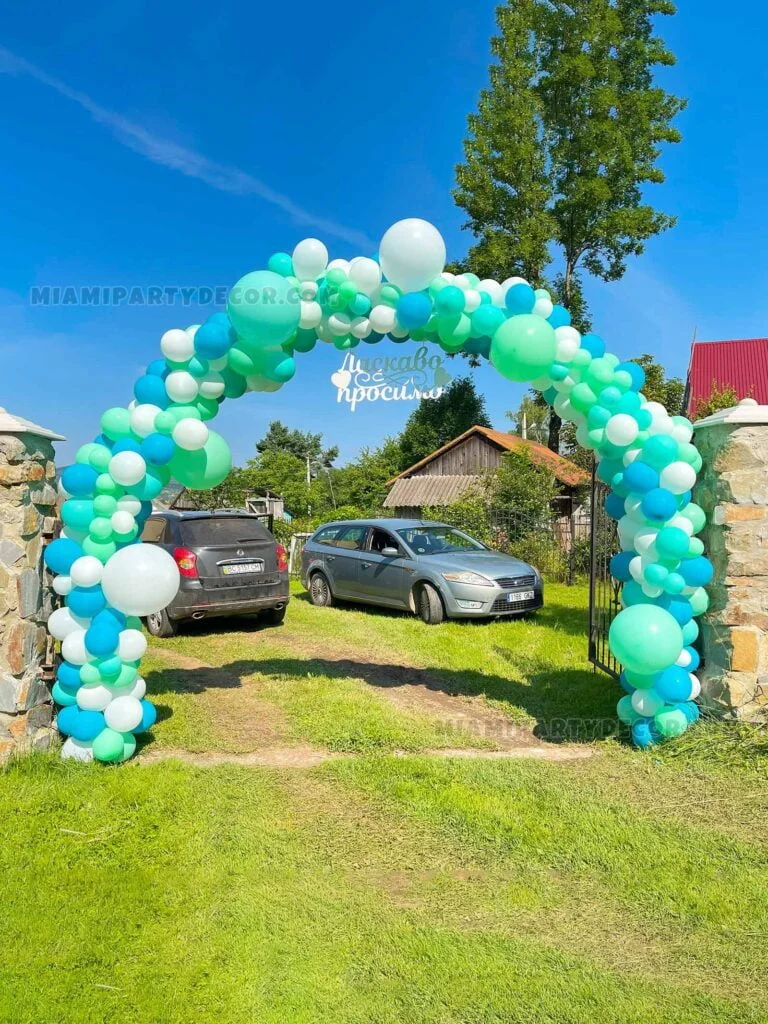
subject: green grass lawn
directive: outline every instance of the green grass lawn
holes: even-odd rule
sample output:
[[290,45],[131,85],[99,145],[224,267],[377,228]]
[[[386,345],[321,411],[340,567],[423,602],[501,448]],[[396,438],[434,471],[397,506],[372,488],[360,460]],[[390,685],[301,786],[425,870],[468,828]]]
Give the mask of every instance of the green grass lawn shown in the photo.
[[[601,720],[615,699],[615,688],[584,664],[583,593],[551,588],[551,605],[539,621],[428,628],[409,618],[350,609],[318,610],[296,599],[283,629],[186,635],[154,646],[148,680],[165,714],[148,749],[249,750],[258,742],[309,743],[348,754],[317,767],[279,770],[231,765],[204,768],[172,760],[107,768],[66,763],[41,755],[13,764],[0,775],[0,935],[0,1020],[12,1024],[263,1024],[298,1022],[401,1024],[602,1024],[606,1022],[764,1022],[768,1017],[765,977],[768,966],[768,796],[765,741],[756,731],[706,724],[675,743],[639,754],[614,739],[598,743],[587,760],[561,762],[425,756],[425,750],[480,742],[386,698],[378,684],[396,665],[510,718],[534,727],[581,718]],[[237,715],[259,714],[261,725],[250,735],[237,725]],[[212,668],[174,667],[171,658],[196,658]]]

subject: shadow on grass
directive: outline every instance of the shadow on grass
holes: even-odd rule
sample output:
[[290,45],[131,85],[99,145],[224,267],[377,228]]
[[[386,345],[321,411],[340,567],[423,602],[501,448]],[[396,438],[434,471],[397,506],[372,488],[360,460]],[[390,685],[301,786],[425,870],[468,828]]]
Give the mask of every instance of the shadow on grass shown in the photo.
[[[256,675],[279,680],[288,687],[294,679],[304,679],[309,675],[340,679],[360,679],[368,686],[383,689],[418,686],[447,697],[484,696],[510,710],[511,723],[523,713],[535,720],[534,735],[544,741],[555,743],[593,742],[622,734],[614,712],[618,689],[612,681],[587,670],[571,669],[552,670],[542,659],[531,659],[526,668],[528,683],[469,670],[456,671],[439,668],[416,668],[347,659],[330,660],[303,656],[235,661],[219,668],[201,669],[174,668],[150,673],[147,678],[152,694],[157,697],[165,693],[198,693],[210,689],[226,689],[241,686],[243,679]],[[457,703],[456,714],[458,724],[467,709]],[[442,708],[450,712],[450,703],[447,699]]]

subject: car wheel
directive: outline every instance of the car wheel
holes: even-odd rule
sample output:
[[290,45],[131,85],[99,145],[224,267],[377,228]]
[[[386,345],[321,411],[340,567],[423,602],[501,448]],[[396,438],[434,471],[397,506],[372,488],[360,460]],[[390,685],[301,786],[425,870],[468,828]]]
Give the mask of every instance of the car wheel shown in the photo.
[[166,638],[176,635],[178,630],[178,624],[169,618],[167,611],[164,609],[146,617],[146,626],[149,633],[155,637]]
[[310,579],[309,591],[310,599],[312,604],[318,607],[329,607],[333,605],[334,601],[330,586],[324,574],[320,572],[315,572]]
[[274,608],[270,609],[263,613],[263,621],[267,624],[273,626],[278,626],[282,624],[285,618],[287,606],[283,606],[281,609]]
[[435,588],[427,583],[420,585],[416,598],[417,613],[426,624],[433,625],[442,623],[445,618],[445,611],[439,594]]

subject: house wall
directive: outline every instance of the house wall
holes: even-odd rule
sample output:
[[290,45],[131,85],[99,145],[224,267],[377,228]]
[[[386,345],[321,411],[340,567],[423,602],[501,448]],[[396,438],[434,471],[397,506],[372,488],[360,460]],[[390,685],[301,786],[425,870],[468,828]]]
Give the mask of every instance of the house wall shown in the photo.
[[434,459],[427,465],[415,472],[410,476],[471,475],[481,475],[488,471],[498,468],[501,462],[502,452],[481,437],[475,435]]

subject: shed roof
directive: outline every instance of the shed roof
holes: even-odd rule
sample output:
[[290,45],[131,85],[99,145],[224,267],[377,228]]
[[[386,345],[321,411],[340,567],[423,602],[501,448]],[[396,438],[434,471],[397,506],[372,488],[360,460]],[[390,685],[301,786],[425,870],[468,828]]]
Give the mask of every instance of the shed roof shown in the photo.
[[15,434],[22,433],[26,433],[51,440],[66,440],[65,437],[23,418],[10,413],[4,408],[0,406],[0,434],[7,433]]
[[731,386],[736,390],[739,398],[752,397],[760,404],[768,404],[768,338],[741,340],[699,342],[693,343],[688,378],[688,410],[695,415],[698,404],[709,396],[714,382],[720,387]]
[[447,475],[433,476],[426,475],[407,478],[397,478],[384,501],[384,507],[389,508],[423,507],[448,505],[455,501],[470,488],[479,482],[479,477],[471,475]]
[[554,477],[560,482],[571,487],[577,487],[588,483],[590,478],[588,473],[572,462],[543,445],[530,440],[525,440],[516,435],[506,433],[481,426],[475,425],[405,470],[387,483],[392,484],[415,473],[443,454],[461,443],[474,434],[480,435],[501,450],[508,451],[522,447],[529,451],[532,461],[549,469]]

